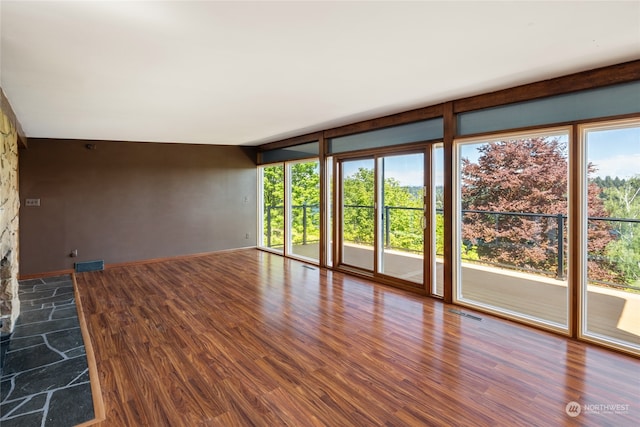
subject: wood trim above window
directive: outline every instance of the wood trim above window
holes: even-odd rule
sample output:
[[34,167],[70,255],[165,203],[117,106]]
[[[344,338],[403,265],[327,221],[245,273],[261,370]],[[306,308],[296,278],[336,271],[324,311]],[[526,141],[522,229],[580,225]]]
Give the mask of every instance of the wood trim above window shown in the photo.
[[430,119],[442,116],[443,104],[440,104],[432,106],[426,107],[386,116],[370,120],[367,120],[327,130],[323,133],[325,138],[332,138],[342,136],[399,125]]
[[323,137],[323,132],[317,132],[290,138],[258,146],[258,151],[267,151],[276,149],[285,148],[306,143],[319,141]]
[[523,85],[454,101],[454,113],[459,113],[513,103],[596,88],[640,80],[640,59],[624,63],[576,73],[560,77]]

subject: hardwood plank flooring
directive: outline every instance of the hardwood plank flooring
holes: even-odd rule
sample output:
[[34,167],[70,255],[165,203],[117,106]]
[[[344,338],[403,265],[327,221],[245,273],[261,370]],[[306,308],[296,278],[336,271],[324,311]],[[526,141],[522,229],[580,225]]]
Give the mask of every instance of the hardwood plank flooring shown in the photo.
[[[331,271],[307,268],[300,262],[252,249],[226,252],[194,258],[114,268],[76,276],[100,377],[107,418],[100,426],[416,426],[554,426],[558,425],[635,426],[640,419],[640,360],[480,313],[481,322],[449,312],[451,305]],[[585,406],[577,417],[569,417],[564,409],[571,400]],[[600,405],[619,405],[616,412]]]

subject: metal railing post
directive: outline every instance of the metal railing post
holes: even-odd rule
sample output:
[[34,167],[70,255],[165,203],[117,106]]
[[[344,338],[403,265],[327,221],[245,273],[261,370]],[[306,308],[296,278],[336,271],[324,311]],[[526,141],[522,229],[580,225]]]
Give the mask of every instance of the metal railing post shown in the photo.
[[385,225],[385,242],[386,248],[390,248],[390,206],[386,206],[384,207]]
[[271,236],[272,232],[271,227],[271,208],[272,207],[268,206],[266,207],[267,211],[267,247],[271,247]]
[[563,214],[559,214],[556,216],[557,220],[557,272],[556,277],[561,280],[565,279],[564,278],[564,218]]
[[306,202],[302,205],[303,211],[303,245],[307,245],[307,206]]

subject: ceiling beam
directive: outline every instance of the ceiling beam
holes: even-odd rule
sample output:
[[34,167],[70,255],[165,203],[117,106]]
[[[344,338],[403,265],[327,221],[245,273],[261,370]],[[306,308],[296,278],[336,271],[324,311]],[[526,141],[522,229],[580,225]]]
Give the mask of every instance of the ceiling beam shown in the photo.
[[454,113],[458,113],[494,107],[507,104],[526,101],[551,96],[558,95],[640,80],[640,59],[624,63],[581,72],[524,85],[475,96],[465,98],[454,101]]

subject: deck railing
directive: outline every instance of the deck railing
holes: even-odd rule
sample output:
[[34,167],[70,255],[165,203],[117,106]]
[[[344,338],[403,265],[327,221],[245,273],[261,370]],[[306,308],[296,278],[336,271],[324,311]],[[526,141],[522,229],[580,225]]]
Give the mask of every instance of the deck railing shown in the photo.
[[[546,271],[534,270],[533,272],[552,275],[559,279],[564,279],[566,275],[566,244],[565,240],[567,215],[561,214],[551,214],[477,210],[463,209],[462,215],[474,214],[489,215],[493,216],[496,227],[502,217],[515,217],[545,219],[555,222],[554,227],[546,229],[546,238],[553,243],[556,250],[549,254],[556,259],[549,264],[555,264],[555,271]],[[412,251],[407,247],[393,245],[393,219],[395,211],[415,211],[422,212],[422,208],[416,207],[390,206],[384,206],[382,220],[384,221],[383,234],[385,248]],[[318,238],[309,241],[308,231],[311,225],[317,230],[319,226],[316,216],[319,216],[319,205],[315,204],[292,205],[293,210],[301,209],[301,216],[298,221],[302,221],[302,232],[301,245],[318,242]],[[273,211],[283,212],[284,206],[265,206],[265,213],[267,246],[272,247],[272,229]],[[588,217],[588,222],[607,222],[611,223],[640,224],[640,219],[600,217]],[[344,205],[345,208],[369,210],[372,219],[374,207],[369,205]],[[517,245],[520,243],[510,242],[488,243],[479,238],[476,245]],[[513,265],[506,265],[502,263],[494,263],[483,260],[478,260],[485,264],[491,264],[514,269],[523,269]],[[627,289],[640,290],[640,288],[612,283],[606,283],[607,285]],[[358,243],[373,245],[373,241],[359,241]],[[443,215],[443,209],[436,209],[436,215]],[[612,226],[612,234],[616,232]],[[362,224],[354,224],[355,227]],[[532,237],[532,242],[536,241]]]

